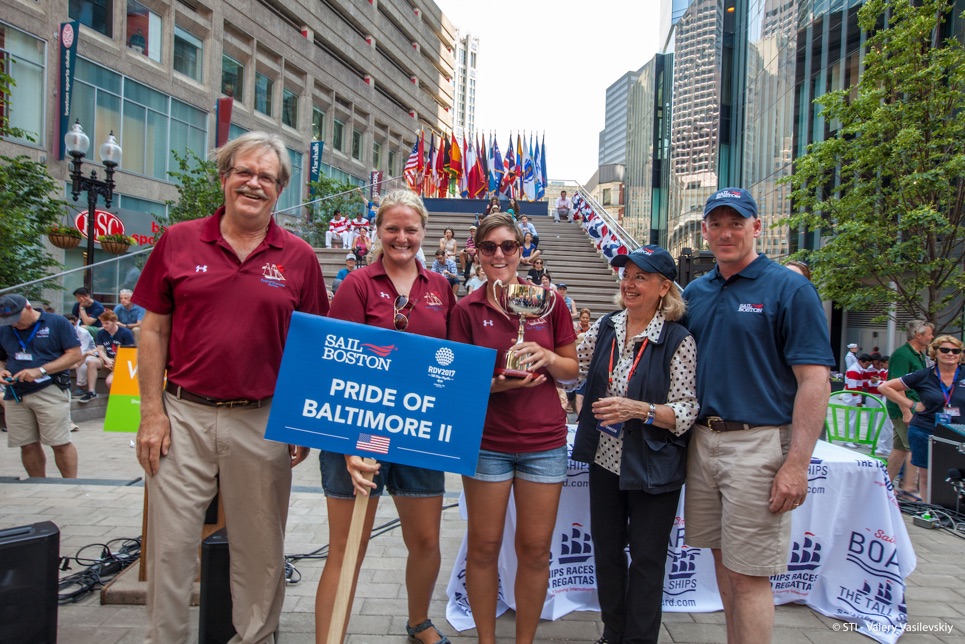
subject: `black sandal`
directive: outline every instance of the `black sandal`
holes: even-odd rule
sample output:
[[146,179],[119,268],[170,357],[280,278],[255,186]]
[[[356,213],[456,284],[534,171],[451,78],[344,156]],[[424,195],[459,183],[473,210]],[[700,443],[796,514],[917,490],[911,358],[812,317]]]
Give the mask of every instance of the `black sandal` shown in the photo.
[[410,643],[415,644],[423,644],[422,640],[421,640],[415,636],[432,627],[441,639],[434,644],[451,644],[447,637],[446,637],[433,625],[432,621],[427,619],[427,620],[416,626],[412,627],[406,624],[406,629]]

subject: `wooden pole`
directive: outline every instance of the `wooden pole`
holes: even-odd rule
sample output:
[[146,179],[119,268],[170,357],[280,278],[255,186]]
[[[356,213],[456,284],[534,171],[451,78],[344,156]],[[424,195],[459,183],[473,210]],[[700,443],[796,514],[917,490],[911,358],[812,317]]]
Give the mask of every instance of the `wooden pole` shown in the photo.
[[[342,633],[345,628],[348,612],[353,600],[352,587],[368,504],[371,497],[357,494],[354,507],[334,603],[326,644],[342,644]],[[369,465],[374,465],[376,461],[370,458],[363,458],[364,462]],[[375,475],[371,473],[364,473],[365,478],[370,481]]]

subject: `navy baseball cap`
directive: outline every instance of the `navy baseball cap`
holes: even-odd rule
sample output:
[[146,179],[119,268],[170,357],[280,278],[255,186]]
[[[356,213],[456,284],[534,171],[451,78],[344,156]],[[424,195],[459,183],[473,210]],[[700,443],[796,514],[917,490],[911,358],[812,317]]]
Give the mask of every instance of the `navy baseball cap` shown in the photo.
[[27,303],[26,297],[16,294],[0,295],[0,327],[13,325],[20,319],[21,313]]
[[628,255],[618,255],[611,260],[611,266],[617,268],[624,267],[630,260],[643,271],[660,274],[672,281],[676,280],[677,273],[676,264],[668,251],[657,245],[648,245],[638,248]]
[[746,218],[756,218],[758,215],[758,207],[756,202],[749,192],[745,189],[734,187],[728,187],[720,190],[711,195],[708,199],[705,205],[703,217],[705,218],[714,210],[719,207],[726,206],[732,208]]

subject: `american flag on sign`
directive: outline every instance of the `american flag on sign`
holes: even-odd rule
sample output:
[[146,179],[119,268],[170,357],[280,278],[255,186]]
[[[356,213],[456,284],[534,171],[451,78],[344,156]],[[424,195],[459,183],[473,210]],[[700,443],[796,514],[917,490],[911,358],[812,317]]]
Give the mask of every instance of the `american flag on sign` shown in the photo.
[[382,454],[387,454],[389,449],[390,442],[390,438],[363,433],[360,433],[358,439],[356,449],[374,452]]

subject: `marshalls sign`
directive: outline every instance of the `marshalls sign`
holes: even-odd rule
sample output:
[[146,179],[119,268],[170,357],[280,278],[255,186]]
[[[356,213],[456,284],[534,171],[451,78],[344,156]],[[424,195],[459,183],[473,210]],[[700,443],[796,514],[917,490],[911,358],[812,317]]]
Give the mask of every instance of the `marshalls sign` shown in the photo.
[[266,433],[268,439],[341,453],[376,458],[383,461],[471,475],[475,472],[495,358],[494,350],[295,312],[293,315]]

